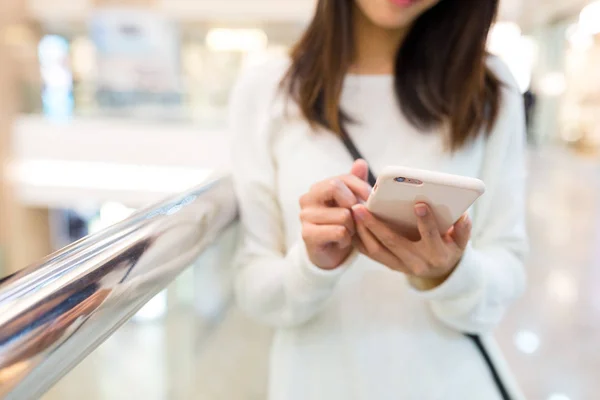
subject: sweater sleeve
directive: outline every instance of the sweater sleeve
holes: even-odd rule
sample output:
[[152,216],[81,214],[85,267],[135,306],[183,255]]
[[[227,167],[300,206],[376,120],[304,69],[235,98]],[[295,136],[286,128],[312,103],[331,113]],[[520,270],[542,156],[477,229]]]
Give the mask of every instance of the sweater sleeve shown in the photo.
[[486,192],[474,206],[472,238],[459,264],[451,276],[440,286],[430,291],[418,292],[429,304],[436,317],[451,328],[468,333],[485,333],[491,330],[498,324],[509,305],[525,291],[525,280],[524,261],[528,248],[525,224],[525,138],[524,110],[522,98],[508,69],[497,60],[491,66],[503,84],[502,91],[502,104],[499,118],[487,141],[481,176],[486,185]]
[[346,265],[331,271],[323,270],[311,264],[302,240],[287,248],[285,238],[283,217],[276,190],[276,171],[272,151],[272,136],[278,120],[274,116],[275,98],[281,73],[269,67],[259,70],[253,69],[242,75],[232,94],[229,117],[232,149],[233,180],[241,217],[242,243],[237,259],[238,270],[235,283],[235,290],[238,303],[247,314],[261,321],[277,327],[295,326],[306,322],[316,315],[330,296]]

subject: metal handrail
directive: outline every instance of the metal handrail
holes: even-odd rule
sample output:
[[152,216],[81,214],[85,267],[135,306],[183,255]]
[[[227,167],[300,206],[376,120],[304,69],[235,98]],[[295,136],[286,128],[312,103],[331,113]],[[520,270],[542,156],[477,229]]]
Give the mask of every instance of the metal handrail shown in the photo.
[[184,270],[233,222],[236,216],[235,199],[229,177],[213,176],[203,185],[139,212],[124,221],[79,241],[49,256],[36,265],[27,268],[0,282],[0,398],[13,399],[31,399],[38,398],[98,346],[147,302]]

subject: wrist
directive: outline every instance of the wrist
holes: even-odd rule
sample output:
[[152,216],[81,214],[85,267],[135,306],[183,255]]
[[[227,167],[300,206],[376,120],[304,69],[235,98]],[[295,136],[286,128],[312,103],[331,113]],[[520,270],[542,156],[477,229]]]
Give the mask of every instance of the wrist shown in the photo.
[[456,269],[460,263],[462,256],[451,268],[442,273],[430,276],[422,276],[410,275],[408,278],[409,283],[414,287],[419,290],[424,291],[431,290],[436,288],[443,284],[452,274]]
[[415,288],[421,291],[426,291],[434,289],[438,287],[444,283],[448,278],[452,274],[450,273],[443,277],[431,278],[419,277],[412,275],[413,276],[408,276],[408,280],[411,285]]

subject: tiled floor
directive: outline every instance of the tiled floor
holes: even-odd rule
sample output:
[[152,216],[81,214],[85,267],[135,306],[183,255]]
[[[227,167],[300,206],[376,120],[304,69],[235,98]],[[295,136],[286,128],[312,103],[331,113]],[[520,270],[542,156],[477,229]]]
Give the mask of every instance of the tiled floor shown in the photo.
[[529,225],[532,250],[528,265],[529,277],[529,289],[525,297],[511,310],[497,335],[508,358],[530,399],[567,400],[600,400],[600,302],[600,163],[596,160],[579,158],[562,152],[547,151],[532,155],[530,165]]
[[[529,213],[532,254],[529,263],[529,292],[508,314],[497,335],[529,399],[538,400],[594,400],[600,397],[600,162],[578,158],[564,151],[547,150],[531,155]],[[184,306],[171,312],[164,323],[128,323],[78,367],[47,393],[43,400],[167,399],[250,400],[265,399],[267,351],[270,334],[268,330],[247,320],[235,308],[231,308],[219,322],[210,322]]]

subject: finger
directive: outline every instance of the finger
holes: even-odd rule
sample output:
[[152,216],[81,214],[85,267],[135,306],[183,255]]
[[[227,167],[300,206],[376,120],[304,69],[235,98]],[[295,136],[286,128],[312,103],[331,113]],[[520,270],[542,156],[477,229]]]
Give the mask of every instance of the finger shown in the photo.
[[450,235],[454,242],[460,249],[464,250],[467,245],[471,235],[472,225],[471,220],[467,214],[464,214],[454,226]]
[[406,273],[410,272],[404,263],[383,245],[376,238],[363,223],[359,222],[356,226],[357,232],[356,236],[353,240],[354,245],[361,253],[366,255],[376,261],[394,270]]
[[360,238],[358,234],[353,237],[353,247],[359,251],[360,253],[369,257],[375,261],[379,262],[379,263],[383,264],[382,262],[369,255],[369,252],[364,244]]
[[358,237],[359,236],[355,236],[353,239],[353,245],[361,254],[368,255],[368,251],[362,242]]
[[435,252],[443,250],[443,241],[434,215],[429,206],[423,203],[415,204],[415,213],[417,217],[417,224],[421,239],[430,250]]
[[336,225],[318,225],[310,223],[304,223],[302,226],[302,239],[309,245],[317,247],[324,247],[331,244],[337,244],[342,248],[346,248],[352,245],[352,237],[348,231],[344,226]]
[[358,232],[359,227],[362,223],[375,238],[380,243],[391,253],[404,264],[409,271],[414,274],[422,274],[427,267],[426,259],[419,253],[415,243],[411,241],[399,234],[390,226],[374,217],[363,205],[358,205],[353,208],[353,215],[356,215],[360,221],[356,223]]
[[333,201],[338,207],[346,208],[350,208],[358,202],[357,198],[344,182],[341,178],[334,178],[329,180],[323,181],[316,184],[311,187],[310,191],[300,199],[300,204],[302,208],[308,208],[312,206],[330,206]]
[[[339,177],[347,186],[357,198],[365,202],[369,197],[372,191],[372,187],[365,180],[352,174]],[[360,170],[356,172],[361,172]]]
[[366,182],[368,179],[368,175],[369,167],[366,161],[362,159],[357,159],[354,163],[351,169],[351,175],[355,176],[362,180]]
[[333,201],[340,207],[349,208],[353,205],[358,203],[357,197],[363,201],[367,200],[371,192],[371,186],[367,183],[354,175],[343,175],[343,176],[320,182],[312,186],[309,192],[300,199],[300,204],[302,208],[314,205],[328,205]]
[[399,269],[406,273],[410,273],[413,268],[421,268],[424,263],[413,250],[414,244],[395,232],[385,224],[379,221],[362,205],[358,205],[352,208],[357,220],[356,224],[357,234],[360,238],[368,241],[372,248],[368,248],[370,252],[379,252],[382,254],[380,258],[384,258],[387,260],[395,259],[400,266]]
[[360,204],[353,206],[352,211],[353,215],[357,221],[358,226],[358,222],[362,222],[375,237],[386,247],[393,251],[393,248],[401,244],[406,247],[413,246],[413,243],[398,233],[390,226],[384,222],[378,219],[372,214],[369,212],[365,206]]
[[300,215],[300,219],[304,222],[308,222],[317,225],[338,225],[346,227],[351,236],[355,234],[355,224],[349,209],[345,208],[312,207],[301,210]]

